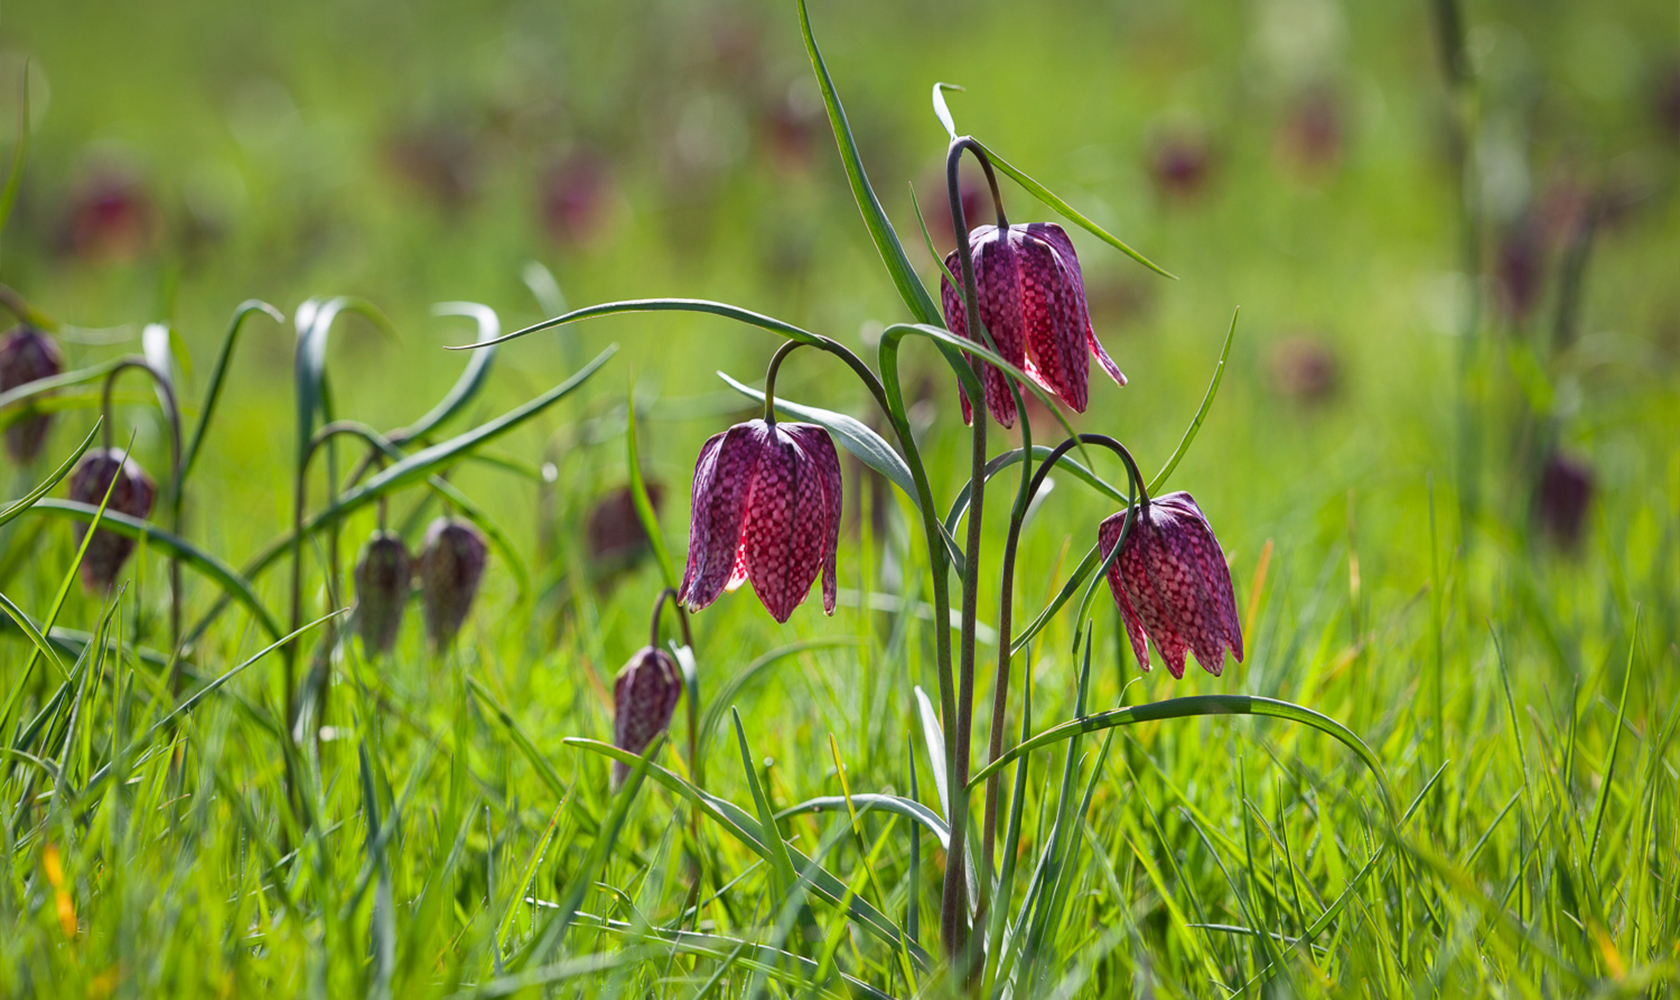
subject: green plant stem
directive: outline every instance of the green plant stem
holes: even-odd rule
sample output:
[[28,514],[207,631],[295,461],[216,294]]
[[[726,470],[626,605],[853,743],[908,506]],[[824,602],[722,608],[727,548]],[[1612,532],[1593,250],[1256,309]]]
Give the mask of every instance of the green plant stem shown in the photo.
[[[1012,516],[1001,564],[998,658],[994,687],[994,699],[990,727],[987,765],[995,763],[1001,754],[1011,669],[1013,580],[1018,545],[1027,507],[1037,494],[1050,470],[1081,442],[1107,447],[1121,457],[1125,465],[1139,510],[1147,509],[1148,497],[1143,479],[1131,454],[1118,440],[1103,434],[1081,434],[1056,446],[1034,472]],[[981,841],[983,856],[975,925],[983,928],[990,899],[990,885],[994,869],[995,834],[998,799],[999,772],[993,772],[987,779]],[[1135,518],[1129,517],[1123,525],[1122,535],[1115,545],[1118,549]]]
[[[942,938],[948,958],[968,975],[970,967],[965,853],[975,656],[975,624],[977,617],[980,548],[982,541],[987,442],[986,437],[987,409],[983,391],[973,404],[970,497],[961,611],[960,657],[954,732],[950,734],[948,755],[952,758],[949,811],[950,837],[941,908]],[[961,136],[950,143],[947,159],[947,184],[954,232],[961,266],[967,338],[976,343],[984,343],[979,314],[978,292],[959,182],[959,167],[964,150],[972,152],[981,164],[990,182],[1000,231],[1008,227],[989,160],[974,139]],[[930,539],[930,548],[938,544],[938,539]]]
[[764,422],[771,427],[775,427],[776,419],[774,408],[775,400],[775,383],[781,364],[790,353],[802,345],[800,341],[790,339],[779,346],[768,365],[764,393]]
[[[165,415],[171,431],[171,464],[170,487],[171,533],[182,538],[183,453],[181,419],[175,394],[168,378],[156,369],[143,357],[133,356],[120,359],[106,374],[102,388],[101,409],[104,447],[107,452],[113,450],[112,423],[110,417],[112,391],[117,378],[126,370],[135,369],[145,372],[152,380],[164,402]],[[181,572],[179,558],[172,554],[169,559],[171,648],[170,689],[172,696],[179,697],[181,687]]]

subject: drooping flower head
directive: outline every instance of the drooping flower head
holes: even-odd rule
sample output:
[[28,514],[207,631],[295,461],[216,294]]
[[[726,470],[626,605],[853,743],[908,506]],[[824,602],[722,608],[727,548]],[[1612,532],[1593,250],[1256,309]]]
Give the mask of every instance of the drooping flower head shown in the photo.
[[[637,755],[643,753],[652,740],[667,728],[682,692],[683,680],[671,655],[650,645],[637,651],[617,675],[614,686],[614,745]],[[630,767],[615,760],[612,767],[612,787],[617,788],[628,776]]]
[[354,570],[356,609],[355,613],[356,627],[369,657],[388,651],[394,643],[411,592],[412,562],[408,550],[398,535],[378,530],[364,546]]
[[454,517],[439,517],[429,526],[419,564],[423,612],[429,636],[434,646],[440,649],[448,645],[459,631],[470,609],[487,561],[488,548],[482,533],[469,522]]
[[1120,608],[1140,669],[1150,670],[1147,642],[1153,640],[1175,678],[1183,677],[1186,652],[1193,651],[1202,667],[1218,677],[1222,672],[1228,647],[1239,662],[1243,661],[1243,642],[1227,563],[1207,521],[1188,492],[1174,492],[1108,517],[1099,527],[1099,550],[1105,561],[1119,540],[1126,518],[1135,517],[1118,556],[1108,571],[1109,586]]
[[837,597],[836,556],[842,509],[842,483],[837,453],[826,429],[812,424],[779,422],[773,425],[756,418],[710,438],[701,449],[693,480],[690,543],[679,599],[692,611],[706,607],[722,593],[748,581],[777,622],[785,623],[822,573],[824,610],[832,615]]
[[[156,484],[136,461],[115,448],[87,451],[72,473],[69,484],[69,495],[72,500],[96,506],[102,502],[108,488],[111,494],[106,511],[114,511],[139,519],[148,517],[156,497]],[[135,540],[102,528],[94,533],[81,562],[80,574],[84,587],[91,591],[103,591],[111,586],[135,546]],[[77,524],[75,531],[78,546],[86,535],[87,525]]]
[[[994,225],[977,226],[969,235],[981,321],[1004,359],[1019,368],[1078,413],[1087,407],[1089,362],[1092,353],[1117,384],[1124,386],[1127,379],[1094,336],[1089,318],[1081,269],[1071,241],[1058,225],[1033,222],[1000,230]],[[1017,412],[1003,372],[987,364],[981,371],[987,409],[1001,425],[1012,428]],[[968,337],[965,303],[961,291],[942,278],[943,311],[947,329],[961,336]],[[945,258],[950,274],[961,277],[959,256],[955,250]],[[971,420],[971,404],[964,391],[962,401],[965,421]]]
[[[32,326],[23,324],[7,332],[0,340],[0,392],[5,392],[28,383],[58,375],[63,371],[62,356],[55,339]],[[5,430],[5,447],[12,460],[20,465],[31,463],[39,455],[51,426],[52,416],[48,413],[29,413],[16,420]]]
[[1584,537],[1588,515],[1595,487],[1595,480],[1592,468],[1580,460],[1554,451],[1544,462],[1535,498],[1535,514],[1543,531],[1561,549],[1567,552],[1577,551]]

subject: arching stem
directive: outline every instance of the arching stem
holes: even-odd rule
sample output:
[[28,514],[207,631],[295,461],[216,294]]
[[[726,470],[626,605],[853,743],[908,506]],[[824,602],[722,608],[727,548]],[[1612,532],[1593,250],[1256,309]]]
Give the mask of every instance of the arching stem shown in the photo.
[[764,394],[764,421],[769,427],[774,427],[776,422],[774,407],[775,397],[775,383],[782,362],[792,351],[803,345],[800,341],[788,340],[781,345],[773,355],[767,369]]
[[[967,785],[970,763],[976,625],[986,463],[986,435],[987,411],[983,391],[972,407],[971,492],[963,581],[959,659],[954,726],[949,726],[951,776],[949,809],[950,836],[941,907],[941,931],[948,958],[968,976],[974,965],[970,949],[966,876]],[[1000,229],[1008,227],[990,160],[978,142],[967,136],[952,140],[947,155],[947,189],[961,270],[968,340],[985,343],[979,316],[978,291],[959,181],[959,166],[965,149],[979,161],[991,186]],[[978,363],[972,362],[977,378],[984,378]]]
[[[182,537],[182,494],[183,452],[181,420],[175,393],[167,377],[152,367],[146,359],[136,356],[121,359],[105,377],[102,389],[101,405],[103,446],[107,452],[114,450],[111,414],[112,393],[116,379],[124,371],[134,369],[142,371],[150,377],[163,401],[171,436],[170,508],[171,514],[170,530],[178,537]],[[178,557],[171,555],[169,559],[170,575],[170,607],[171,645],[170,687],[172,695],[179,696],[182,674],[180,639],[181,635],[181,571]]]
[[[1129,507],[1129,521],[1147,510],[1149,502],[1144,479],[1129,451],[1117,440],[1107,435],[1087,433],[1069,438],[1054,448],[1035,471],[1024,493],[1023,501],[1013,513],[1001,563],[998,654],[987,761],[988,767],[1000,758],[1011,671],[1013,580],[1017,551],[1026,511],[1052,468],[1082,442],[1108,448],[1122,458],[1137,502]],[[982,835],[983,855],[979,900],[975,921],[977,928],[985,925],[990,899],[990,887],[993,876],[999,772],[987,777]]]

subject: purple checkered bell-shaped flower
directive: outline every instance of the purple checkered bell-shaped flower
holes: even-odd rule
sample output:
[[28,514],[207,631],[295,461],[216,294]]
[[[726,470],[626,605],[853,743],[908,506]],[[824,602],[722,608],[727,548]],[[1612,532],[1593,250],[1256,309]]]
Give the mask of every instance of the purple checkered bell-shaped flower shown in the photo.
[[[1021,225],[975,227],[969,234],[980,319],[1004,359],[1020,369],[1078,413],[1086,410],[1088,399],[1089,360],[1092,353],[1117,384],[1124,386],[1128,380],[1095,337],[1089,318],[1081,269],[1071,241],[1061,227],[1046,222]],[[981,374],[986,406],[994,418],[1005,427],[1013,427],[1017,414],[1006,375],[1000,370],[987,364]],[[962,291],[942,277],[942,303],[947,329],[960,336],[968,337],[966,310]],[[959,253],[953,250],[945,260],[951,274],[960,275]],[[960,386],[965,423],[972,420],[971,403]]]
[[[614,745],[637,755],[643,754],[653,739],[666,730],[682,693],[683,682],[677,666],[671,654],[647,645],[635,653],[617,675],[614,686]],[[630,769],[624,762],[613,761],[611,783],[615,790],[628,776]]]
[[755,418],[710,438],[701,449],[694,476],[688,558],[679,598],[691,611],[707,607],[723,592],[748,581],[776,621],[784,624],[807,596],[820,571],[825,612],[833,615],[837,598],[836,557],[842,510],[842,484],[838,456],[828,432],[818,425],[801,423],[771,423]]
[[1120,609],[1135,654],[1142,670],[1150,670],[1147,643],[1152,639],[1175,678],[1183,678],[1186,651],[1193,651],[1202,667],[1217,677],[1223,672],[1226,647],[1242,662],[1243,643],[1228,566],[1209,524],[1189,493],[1173,492],[1108,517],[1099,527],[1099,550],[1105,560],[1114,549],[1128,515],[1137,515],[1107,575],[1111,590]]

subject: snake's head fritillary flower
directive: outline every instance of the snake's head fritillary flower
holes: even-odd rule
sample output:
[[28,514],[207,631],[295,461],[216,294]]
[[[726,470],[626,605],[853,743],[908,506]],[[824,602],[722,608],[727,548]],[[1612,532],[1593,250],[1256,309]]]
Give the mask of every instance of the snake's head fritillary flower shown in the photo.
[[1585,533],[1587,517],[1595,487],[1595,480],[1592,468],[1577,459],[1555,452],[1547,458],[1542,470],[1535,500],[1535,513],[1542,529],[1561,549],[1571,552],[1578,549]]
[[[616,676],[614,687],[614,745],[637,755],[643,754],[653,739],[667,728],[682,692],[683,682],[677,666],[670,654],[649,645],[636,652]],[[629,774],[630,766],[615,760],[612,767],[612,787],[616,789]]]
[[1147,644],[1152,638],[1175,678],[1183,678],[1186,651],[1193,651],[1202,667],[1217,677],[1223,670],[1226,647],[1242,662],[1243,643],[1228,566],[1208,522],[1188,493],[1178,491],[1149,501],[1140,514],[1137,507],[1110,516],[1099,527],[1099,549],[1105,561],[1120,538],[1126,518],[1137,513],[1107,577],[1120,610],[1138,662],[1145,672],[1150,668]]
[[691,611],[709,606],[722,592],[748,581],[777,622],[784,624],[808,594],[820,571],[825,611],[832,616],[837,601],[836,555],[842,510],[842,481],[837,453],[827,430],[814,424],[755,421],[739,424],[709,439],[700,451],[693,482],[690,543],[680,599]]
[[[979,318],[1004,359],[1019,368],[1078,413],[1087,408],[1089,363],[1091,354],[1120,386],[1127,380],[1094,335],[1089,318],[1081,269],[1071,241],[1057,224],[1031,223],[1000,230],[994,225],[979,226],[968,234],[978,296]],[[989,364],[981,369],[986,408],[1001,425],[1013,427],[1017,414],[1005,374]],[[942,278],[943,313],[948,330],[967,337],[966,308],[961,291]],[[960,277],[960,258],[955,250],[945,260],[951,274]],[[971,405],[964,391],[962,401],[965,422],[971,419]]]
[[[32,326],[23,323],[0,337],[0,393],[29,383],[58,375],[63,371],[62,356],[56,340]],[[5,447],[12,460],[21,465],[33,462],[44,445],[52,420],[49,413],[31,413],[23,416],[5,430]]]
[[[100,449],[85,453],[72,474],[69,483],[69,495],[72,500],[95,506],[100,504],[110,488],[107,511],[115,511],[141,520],[149,515],[156,497],[156,483],[136,462],[117,449]],[[135,540],[102,528],[93,534],[81,563],[80,574],[84,587],[91,591],[103,591],[111,586],[135,546]],[[78,546],[86,535],[87,525],[77,524],[76,537]]]
[[488,547],[482,533],[469,522],[454,517],[439,517],[429,526],[419,564],[423,612],[429,637],[436,648],[446,647],[458,633],[469,612],[487,561]]
[[388,651],[394,643],[411,591],[412,561],[405,544],[397,535],[379,530],[366,543],[355,567],[356,627],[369,657]]

